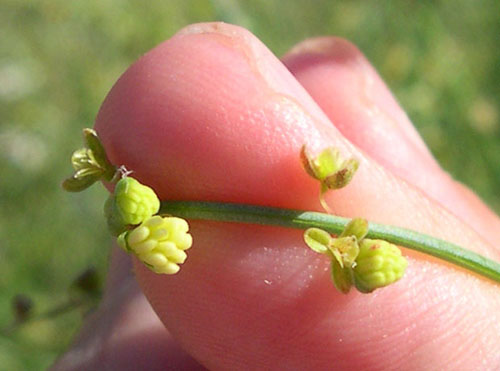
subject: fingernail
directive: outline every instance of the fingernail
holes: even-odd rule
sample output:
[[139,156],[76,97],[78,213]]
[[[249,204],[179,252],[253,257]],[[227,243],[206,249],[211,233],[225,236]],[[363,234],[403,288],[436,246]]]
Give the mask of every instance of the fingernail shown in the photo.
[[211,22],[209,23],[200,23],[190,25],[180,30],[175,36],[184,36],[201,34],[212,35],[216,36],[220,42],[225,44],[230,47],[235,51],[239,51],[247,60],[256,73],[265,81],[268,86],[276,91],[283,91],[290,87],[289,85],[293,80],[292,76],[279,60],[260,40],[247,30],[241,27],[221,22]]

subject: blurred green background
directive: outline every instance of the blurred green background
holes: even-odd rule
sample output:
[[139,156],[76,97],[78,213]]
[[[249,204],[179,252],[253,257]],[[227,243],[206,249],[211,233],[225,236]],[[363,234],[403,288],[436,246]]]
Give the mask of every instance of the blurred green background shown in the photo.
[[82,313],[96,300],[84,299],[87,305],[54,318],[34,321],[12,332],[5,331],[13,319],[11,299],[20,292],[34,299],[36,316],[68,302],[68,288],[76,276],[93,264],[102,279],[105,275],[109,240],[101,210],[106,195],[101,186],[77,195],[61,192],[60,181],[71,173],[69,158],[72,151],[81,145],[81,128],[91,126],[102,101],[118,77],[135,59],[189,23],[216,20],[238,24],[251,30],[279,56],[298,41],[310,36],[329,34],[340,35],[356,43],[374,64],[393,91],[444,168],[474,189],[498,212],[500,205],[500,1],[393,1],[379,2],[357,1],[272,1],[176,0],[172,1],[104,0],[71,1],[65,0],[0,0],[0,329],[0,370],[45,369],[66,348],[81,324]]

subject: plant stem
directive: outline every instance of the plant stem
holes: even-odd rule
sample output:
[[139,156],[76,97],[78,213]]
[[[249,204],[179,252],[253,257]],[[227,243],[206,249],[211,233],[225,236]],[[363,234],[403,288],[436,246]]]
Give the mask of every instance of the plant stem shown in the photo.
[[[188,219],[209,220],[279,226],[300,229],[306,229],[312,227],[320,228],[334,234],[340,234],[350,219],[322,213],[251,205],[211,202],[187,201],[165,201],[161,203],[160,213],[169,214]],[[459,246],[436,238],[407,229],[370,222],[367,238],[382,239],[394,244],[425,253],[462,267],[500,283],[500,264]]]
[[15,319],[5,327],[0,330],[0,336],[8,337],[9,336],[20,327],[33,322],[44,320],[49,320],[82,307],[87,301],[80,299],[68,299],[68,300],[48,310],[47,311],[31,317],[29,317],[23,320]]

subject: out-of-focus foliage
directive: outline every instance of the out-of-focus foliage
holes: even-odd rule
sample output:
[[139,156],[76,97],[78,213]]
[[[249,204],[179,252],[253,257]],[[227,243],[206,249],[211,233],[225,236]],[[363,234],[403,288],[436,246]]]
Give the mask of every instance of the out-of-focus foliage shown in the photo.
[[[332,34],[343,36],[357,44],[373,63],[390,86],[443,166],[455,177],[472,187],[496,210],[500,210],[500,4],[497,0],[471,1],[393,1],[379,2],[357,1],[280,1],[178,0],[147,2],[136,0],[94,0],[78,1],[56,0],[1,0],[0,8],[0,272],[0,327],[5,327],[13,317],[10,301],[18,293],[27,294],[35,303],[34,312],[42,312],[65,301],[68,287],[76,276],[90,265],[96,265],[102,276],[105,272],[108,238],[102,213],[105,191],[98,185],[79,195],[62,193],[59,182],[71,173],[69,158],[73,150],[81,145],[80,128],[91,126],[100,104],[116,79],[139,56],[187,24],[202,21],[221,20],[247,27],[267,44],[277,55],[281,55],[296,42],[309,36]],[[81,323],[81,312],[73,311],[56,319],[33,322],[8,336],[0,335],[0,366],[8,370],[42,369],[48,366],[61,351],[65,349]]]

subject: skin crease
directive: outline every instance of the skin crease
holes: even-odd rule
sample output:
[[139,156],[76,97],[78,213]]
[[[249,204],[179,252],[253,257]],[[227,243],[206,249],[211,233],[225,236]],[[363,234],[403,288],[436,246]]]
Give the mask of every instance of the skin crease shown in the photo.
[[[315,152],[332,145],[340,148],[344,156],[353,155],[362,162],[358,173],[349,187],[326,196],[336,215],[361,216],[376,221],[410,228],[450,240],[499,261],[499,250],[487,242],[497,237],[498,221],[478,199],[451,181],[447,181],[374,70],[353,46],[337,39],[308,40],[283,58],[290,72],[248,31],[226,24],[203,24],[188,27],[141,58],[119,80],[103,103],[95,125],[113,163],[126,165],[140,181],[153,187],[162,199],[190,199],[226,201],[319,210],[318,185],[304,173],[297,158],[304,142]],[[471,369],[494,369],[499,367],[500,321],[500,286],[428,257],[404,249],[410,263],[406,275],[397,283],[367,296],[354,291],[345,296],[335,291],[329,276],[328,261],[304,247],[301,232],[269,227],[209,222],[189,222],[195,242],[180,273],[174,276],[156,275],[134,261],[139,286],[164,325],[187,352],[209,369],[368,369],[372,370]],[[139,346],[145,339],[129,331],[128,353],[135,349],[138,357],[122,366],[127,370],[148,364],[163,369],[201,369],[177,347],[167,334],[146,307],[130,311],[131,297],[142,300],[137,287],[131,289],[127,300],[115,297],[128,275],[127,260],[123,256],[111,266],[108,301],[121,303],[112,310],[104,305],[94,316],[72,350],[53,369],[76,369],[75,348],[81,356],[100,335],[102,347],[80,358],[78,365],[106,369],[125,352],[110,333],[132,328],[147,320],[162,346],[143,353]],[[359,86],[345,83],[360,71],[369,77],[372,100],[359,99]],[[115,324],[103,329],[94,323],[110,312]],[[352,100],[384,114],[369,115],[351,106]],[[381,138],[385,145],[370,141],[369,133],[390,132]],[[424,174],[425,184],[407,170],[414,167]],[[436,201],[442,186],[449,198]],[[172,355],[165,363],[164,353]]]

